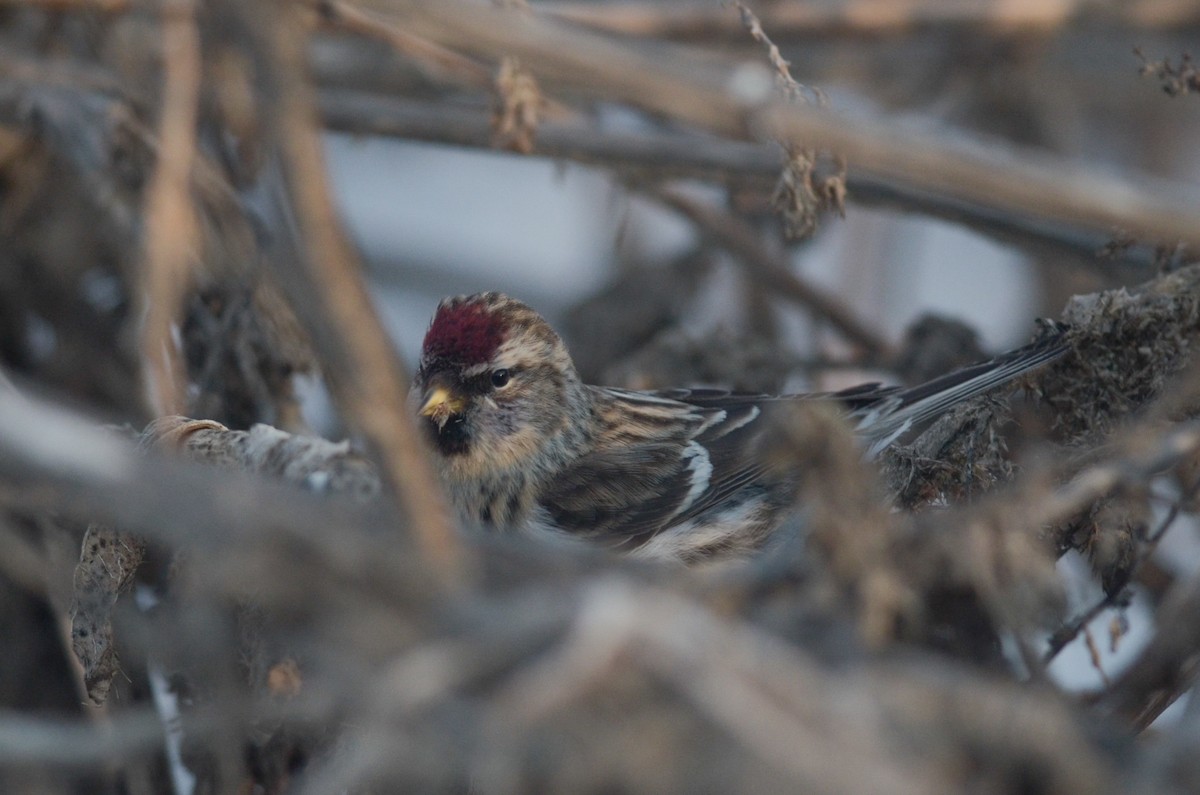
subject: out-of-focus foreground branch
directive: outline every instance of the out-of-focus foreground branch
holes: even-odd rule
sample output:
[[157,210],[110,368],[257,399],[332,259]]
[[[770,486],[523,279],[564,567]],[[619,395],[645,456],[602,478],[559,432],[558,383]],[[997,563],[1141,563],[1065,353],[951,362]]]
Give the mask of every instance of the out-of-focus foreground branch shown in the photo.
[[[1133,739],[1194,684],[1200,650],[1196,572],[1170,569],[1161,551],[1197,514],[1200,387],[1190,356],[1200,327],[1200,270],[1165,256],[1163,273],[1145,273],[1153,247],[1200,242],[1195,189],[1112,175],[1031,148],[986,149],[986,142],[800,104],[776,92],[763,54],[734,9],[533,3],[530,11],[454,2],[137,3],[33,0],[0,4],[0,624],[8,644],[0,660],[0,791],[118,793],[178,790],[292,792],[431,791],[1197,792],[1186,726]],[[576,317],[597,318],[630,345],[593,366],[618,367],[685,325],[684,299],[727,258],[771,389],[794,369],[776,349],[775,309],[799,307],[863,356],[820,352],[809,371],[921,359],[921,344],[899,342],[790,266],[796,243],[781,241],[776,186],[813,190],[844,156],[850,202],[883,203],[980,228],[1020,247],[1104,270],[1091,249],[1117,231],[1141,238],[1113,251],[1143,269],[1139,282],[1074,298],[1060,318],[1071,353],[1022,383],[1028,401],[979,398],[868,465],[840,419],[805,403],[778,413],[761,464],[803,472],[800,500],[785,531],[759,558],[701,571],[647,567],[589,548],[554,548],[451,526],[407,416],[405,372],[375,315],[359,259],[337,217],[322,156],[320,129],[489,148],[500,142],[542,156],[582,161],[679,212],[697,232],[694,248],[652,277],[634,267]],[[1072,642],[1095,649],[1103,622],[1114,646],[1134,592],[1156,619],[1152,637],[1119,674],[1094,656],[1103,684],[1082,697],[1055,687],[1052,666]],[[1076,30],[1074,17],[1040,16],[1035,4],[912,4],[921,31],[966,31],[1020,43],[1030,30]],[[845,0],[835,13],[877,12],[854,28],[789,1],[756,9],[773,40],[896,31],[881,5]],[[740,381],[752,348],[721,330],[685,355],[664,345],[685,380]],[[296,376],[324,378],[341,426],[361,435],[364,450],[311,437],[295,394]],[[1171,2],[1113,7],[1104,24],[1119,30],[1181,27],[1194,18]],[[1073,605],[1058,560],[1079,557],[1094,597]],[[152,417],[140,386],[148,380],[188,416]],[[740,36],[736,51],[647,40],[652,35],[699,41]],[[931,354],[937,365],[972,362],[978,346]],[[616,104],[636,122],[614,130],[605,119]]]
[[529,65],[573,89],[627,102],[734,138],[765,134],[839,153],[860,170],[966,200],[1015,212],[1035,208],[1063,223],[1092,229],[1121,228],[1152,239],[1200,244],[1195,208],[1200,202],[1180,187],[1116,180],[1027,151],[1009,160],[983,148],[912,134],[865,119],[848,119],[822,108],[770,99],[771,74],[751,61],[733,70],[645,53],[550,20],[522,17],[454,2],[429,5],[386,0],[372,0],[361,4],[403,21],[408,29],[444,44],[497,58],[506,53],[519,54]]
[[[837,3],[811,4],[796,0],[771,3],[759,12],[764,24],[779,38],[841,36],[878,36],[941,27],[957,30],[981,30],[1003,33],[1045,32],[1064,25],[1088,12],[1104,23],[1137,27],[1170,27],[1196,24],[1199,12],[1188,2],[1113,2],[1105,3],[1063,2],[1051,4],[1035,2],[997,3],[986,0],[924,0],[899,7],[884,0],[845,0]],[[613,2],[600,4],[565,0],[552,0],[539,4],[547,13],[606,31],[639,36],[675,38],[688,40],[735,37],[741,30],[735,19],[703,4],[681,4],[668,2]]]
[[[800,558],[783,551],[746,569],[704,576],[629,567],[586,550],[526,548],[510,539],[473,538],[485,576],[455,601],[437,597],[436,577],[372,505],[378,482],[368,463],[343,447],[259,426],[248,433],[179,418],[154,423],[143,436],[148,452],[80,420],[7,393],[0,397],[0,478],[18,489],[5,499],[9,509],[28,515],[52,504],[62,519],[103,522],[146,545],[145,562],[121,573],[110,611],[88,613],[90,581],[77,581],[76,642],[111,620],[105,636],[121,647],[121,667],[88,672],[110,676],[147,654],[208,694],[184,714],[190,766],[284,785],[288,775],[274,768],[240,773],[240,762],[208,762],[214,736],[270,736],[269,745],[252,744],[264,763],[279,753],[306,755],[302,791],[375,787],[452,787],[469,779],[488,792],[591,779],[596,765],[633,787],[654,779],[688,790],[718,774],[735,785],[844,791],[882,786],[903,791],[957,791],[1035,769],[1049,792],[1107,791],[1162,783],[1158,755],[1127,748],[1118,767],[1079,706],[1041,685],[1022,685],[994,675],[996,632],[1030,633],[1063,613],[1052,550],[1095,544],[1068,531],[1073,517],[1103,499],[1138,493],[1164,473],[1185,480],[1200,447],[1191,424],[1161,433],[1153,411],[1126,443],[1112,444],[1061,487],[1053,483],[1063,473],[1036,467],[979,506],[914,514],[872,509],[856,447],[841,425],[803,408],[783,418],[768,460],[810,471],[802,496],[813,544]],[[1126,300],[1104,295],[1080,302],[1071,339],[1079,352],[1138,332],[1147,310],[1156,311],[1162,334],[1194,334],[1196,268],[1158,281]],[[1164,669],[1186,687],[1198,645],[1179,620],[1168,620],[1132,670],[1161,672],[1148,690],[1132,672],[1104,696],[1136,716],[1162,702]],[[1032,389],[1079,381],[1095,404],[1076,394],[1075,412],[1100,418],[1115,394],[1143,384],[1123,368],[1107,371],[1069,359],[1033,379]],[[986,438],[974,410],[959,413],[931,431],[945,436]],[[629,737],[654,735],[685,751],[648,759],[627,753]],[[127,745],[106,746],[118,764],[139,765],[146,751],[144,733],[130,729]],[[1164,603],[1164,617],[1198,609],[1191,580],[1177,586]],[[928,759],[977,757],[986,748],[967,782]],[[360,505],[303,495],[259,477],[282,479],[311,491],[356,496]],[[917,664],[901,648],[948,645],[950,654]],[[1152,371],[1167,374],[1182,365],[1181,352],[1164,346]],[[587,738],[586,748],[566,754],[552,749],[563,732]],[[147,576],[175,548],[167,590]],[[1177,407],[1196,402],[1195,383],[1166,390]],[[55,750],[22,747],[21,762],[60,759]],[[161,594],[136,611],[124,589]],[[1041,538],[1047,524],[1065,528],[1056,545]],[[249,677],[215,675],[239,659]],[[100,548],[86,543],[80,570],[91,565]],[[831,589],[846,596],[838,603],[817,596]],[[160,457],[173,449],[197,464]],[[982,467],[990,454],[974,443]],[[1126,730],[1116,716],[1106,731]]]

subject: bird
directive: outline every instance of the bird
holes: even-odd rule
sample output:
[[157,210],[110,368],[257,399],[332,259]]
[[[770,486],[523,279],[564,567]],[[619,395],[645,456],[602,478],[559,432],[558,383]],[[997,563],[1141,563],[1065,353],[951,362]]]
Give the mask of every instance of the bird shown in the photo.
[[708,388],[636,391],[583,383],[564,342],[541,315],[524,303],[497,291],[446,298],[439,304],[425,336],[409,402],[427,440],[445,494],[464,523],[489,531],[592,541],[636,556],[689,563],[758,550],[785,519],[794,497],[794,485],[768,471],[754,451],[770,426],[763,413],[774,403],[803,400],[832,401],[843,409],[862,443],[865,456],[874,456],[913,429],[967,400],[1008,383],[1058,357],[1067,349],[1061,329],[1040,341],[983,363],[966,367],[910,388],[867,384],[839,392],[776,396],[738,393]]

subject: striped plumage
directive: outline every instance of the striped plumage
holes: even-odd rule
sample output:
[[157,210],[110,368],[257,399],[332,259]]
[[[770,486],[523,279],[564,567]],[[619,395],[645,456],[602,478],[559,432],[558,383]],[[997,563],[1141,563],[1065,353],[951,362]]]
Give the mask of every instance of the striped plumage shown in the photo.
[[592,540],[638,555],[692,560],[757,548],[780,522],[793,497],[794,479],[766,473],[754,452],[765,426],[762,410],[775,401],[834,399],[847,409],[871,456],[912,428],[966,400],[1005,384],[1063,353],[1060,339],[1046,340],[910,389],[866,385],[835,394],[770,396],[683,389],[651,393],[583,385],[560,338],[538,314],[524,304],[495,292],[447,299],[439,307],[426,338],[413,393],[414,408],[423,419],[447,494],[465,520],[495,530],[542,533]]

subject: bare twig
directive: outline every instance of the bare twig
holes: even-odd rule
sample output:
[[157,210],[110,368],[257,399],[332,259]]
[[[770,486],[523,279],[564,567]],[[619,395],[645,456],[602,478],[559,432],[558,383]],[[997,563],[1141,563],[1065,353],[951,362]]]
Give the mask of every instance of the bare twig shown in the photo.
[[[1048,648],[1042,658],[1043,664],[1048,664],[1068,645],[1097,617],[1106,609],[1115,606],[1123,597],[1124,589],[1113,589],[1089,608],[1085,612],[1054,632],[1048,640]],[[1180,506],[1178,501],[1171,506],[1159,525],[1148,537],[1145,544],[1139,549],[1138,560],[1130,570],[1131,575],[1152,555],[1165,533],[1178,517]]]
[[667,206],[686,216],[719,245],[734,254],[752,277],[763,281],[772,291],[797,302],[828,322],[849,340],[862,347],[869,358],[875,360],[884,359],[890,354],[891,346],[881,335],[851,313],[837,299],[796,276],[781,259],[767,250],[757,235],[745,222],[688,198],[677,191],[664,189],[651,191],[651,195]]
[[1200,245],[1200,199],[1180,186],[1119,179],[1031,150],[1010,150],[1014,156],[996,155],[994,144],[987,148],[861,118],[851,119],[825,109],[769,99],[771,78],[764,69],[747,64],[732,69],[675,61],[543,18],[509,15],[452,0],[430,5],[409,0],[363,0],[359,3],[391,14],[417,33],[452,47],[493,57],[514,53],[537,72],[595,96],[626,102],[731,136],[764,135],[805,141],[806,145],[840,154],[864,172],[1012,213],[1029,211],[1058,217],[1063,223],[1105,233],[1118,226],[1140,237]]
[[399,53],[417,64],[433,78],[483,90],[489,90],[493,80],[490,70],[483,65],[454,51],[413,35],[398,26],[387,24],[372,14],[340,0],[317,3],[322,15],[332,26],[367,37],[385,41]]
[[1145,730],[1157,716],[1189,688],[1200,670],[1200,576],[1194,575],[1172,588],[1156,616],[1156,634],[1129,668],[1119,676],[1113,686],[1095,697],[1101,704],[1114,709],[1126,717],[1137,730]]
[[[796,81],[790,72],[790,64],[782,55],[778,47],[769,37],[764,30],[760,19],[749,7],[739,0],[735,0],[733,4],[738,11],[743,25],[754,40],[767,48],[768,59],[776,74],[776,79],[790,99],[797,100],[804,98],[805,87]],[[821,96],[813,91],[815,98]]]
[[[818,152],[802,140],[782,139],[779,142],[785,153],[783,168],[772,195],[772,203],[783,217],[785,234],[791,239],[801,240],[812,236],[816,232],[820,211],[833,210],[844,216],[846,191],[846,160],[835,156],[837,167],[836,173],[818,177],[816,173]],[[792,76],[789,62],[783,58],[778,47],[766,34],[758,17],[744,3],[734,2],[744,26],[755,41],[765,46],[779,86],[785,98],[796,103],[811,101],[823,106],[827,104],[825,94],[817,89],[801,85]]]

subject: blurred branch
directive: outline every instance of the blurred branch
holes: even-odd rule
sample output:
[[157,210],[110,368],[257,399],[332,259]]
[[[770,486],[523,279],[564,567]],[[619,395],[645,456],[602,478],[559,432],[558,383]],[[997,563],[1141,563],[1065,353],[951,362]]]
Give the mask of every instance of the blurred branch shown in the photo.
[[46,592],[50,567],[45,555],[32,543],[17,533],[9,521],[0,515],[0,577],[7,579],[30,593],[42,594]]
[[364,434],[391,490],[405,510],[423,553],[449,586],[462,581],[466,560],[441,492],[406,408],[408,380],[363,284],[361,263],[345,234],[331,200],[311,90],[304,67],[304,40],[294,4],[286,2],[258,3],[248,6],[232,1],[224,6],[241,34],[253,41],[263,118],[269,147],[275,150],[280,182],[271,195],[283,240],[270,261],[321,356],[322,369],[348,421]]
[[[754,9],[756,13],[777,38],[878,37],[935,29],[1005,35],[1046,33],[1080,21],[1097,26],[1155,30],[1185,28],[1200,22],[1200,10],[1190,0],[1062,0],[1053,4],[1030,0],[1003,3],[998,0],[912,0],[899,7],[891,0],[838,0],[816,4],[802,0],[777,0]],[[694,40],[713,39],[742,39],[742,26],[722,7],[703,3],[654,0],[613,0],[601,3],[576,0],[540,0],[533,7],[542,13],[607,32],[637,37]],[[39,8],[58,11],[85,10],[119,13],[137,6],[136,0],[0,0],[0,6]]]
[[163,727],[157,715],[149,709],[115,716],[101,724],[31,717],[20,713],[0,711],[0,765],[57,764],[71,766],[103,766],[111,764],[114,759],[125,759],[131,756],[151,754],[161,747],[164,739]]
[[[12,127],[49,147],[72,166],[90,190],[92,200],[124,234],[133,237],[141,225],[140,206],[132,202],[135,192],[128,184],[131,175],[111,167],[112,161],[124,158],[139,162],[144,158],[159,164],[167,157],[155,132],[141,122],[117,83],[105,72],[55,63],[51,69],[41,62],[0,54],[0,125]],[[191,173],[184,181],[192,187],[196,209],[221,220],[213,226],[232,238],[246,233],[243,228],[231,231],[234,222],[245,228],[249,224],[240,212],[228,212],[230,208],[241,211],[243,202],[219,166],[194,146],[190,157]],[[222,261],[204,262],[209,267],[228,267],[231,263]],[[234,264],[244,270],[251,266],[244,261]]]
[[196,222],[189,191],[194,158],[201,70],[200,45],[192,0],[165,0],[161,9],[161,43],[164,59],[161,118],[158,134],[158,158],[145,197],[143,266],[139,272],[145,317],[141,332],[141,354],[147,399],[154,415],[175,414],[186,410],[186,375],[181,353],[172,334],[172,326],[180,325],[184,295],[190,283],[190,261],[196,254]]
[[[249,477],[240,467],[224,469],[157,456],[140,456],[133,444],[99,428],[76,414],[0,391],[0,477],[18,487],[9,503],[22,510],[45,511],[52,505],[55,513],[84,521],[103,521],[154,540],[184,547],[197,546],[219,550],[238,544],[257,543],[281,534],[322,562],[323,569],[363,590],[384,587],[378,576],[382,569],[392,578],[399,561],[413,558],[405,534],[398,534],[390,523],[343,498],[317,496],[261,478]],[[210,573],[234,596],[250,586],[258,599],[270,602],[277,593],[290,594],[292,589],[285,581],[269,583],[258,572],[255,579],[242,580],[237,565],[227,559],[225,569]],[[415,564],[405,575],[405,587],[423,583],[430,573]],[[387,541],[387,554],[355,544],[368,534]],[[270,443],[277,433],[271,430],[263,441]]]
[[[964,783],[932,760],[972,759],[972,782],[1008,781],[1016,771],[1037,771],[1053,792],[1102,791],[1115,766],[1063,697],[908,648],[901,657],[866,652],[839,631],[804,633],[791,643],[730,613],[731,600],[710,581],[704,586],[724,616],[681,593],[664,593],[664,583],[686,581],[683,573],[638,569],[556,548],[539,560],[508,538],[490,539],[480,563],[490,573],[459,603],[436,597],[434,572],[388,526],[331,501],[321,501],[268,482],[251,481],[242,470],[253,434],[230,433],[209,423],[157,423],[149,434],[230,460],[231,469],[200,468],[182,461],[143,459],[126,444],[73,417],[0,391],[0,477],[18,486],[21,500],[45,501],[68,515],[102,518],[189,551],[183,580],[189,612],[227,597],[252,597],[257,607],[282,611],[287,627],[304,627],[305,648],[319,648],[328,679],[303,685],[348,708],[376,743],[347,744],[358,767],[326,769],[336,785],[311,791],[341,791],[350,775],[384,782],[458,781],[490,760],[505,764],[509,780],[527,783],[550,763],[579,774],[542,737],[586,731],[585,764],[601,764],[630,736],[630,724],[657,729],[689,751],[653,757],[654,769],[684,776],[702,759],[725,765],[740,752],[794,790],[807,784],[852,790],[877,789],[881,777],[911,791],[956,791]],[[934,534],[919,515],[915,527],[881,524],[871,538],[915,547],[888,562],[934,589],[956,587],[965,579],[1007,581],[1007,597],[1027,599],[1036,585],[1008,538],[981,530],[977,505],[953,516],[955,533]],[[802,437],[777,440],[821,471],[810,484],[820,508],[806,502],[813,531],[837,537],[848,557],[864,554],[864,509],[884,522],[908,520],[867,503],[862,482],[845,478],[824,444],[800,445]],[[754,608],[789,630],[837,620],[846,605],[768,588]],[[880,580],[879,566],[846,564],[837,571],[870,599],[893,602],[919,598]],[[1130,747],[1121,776],[1145,775],[1153,757]],[[1009,506],[1002,513],[1027,540],[1041,529]],[[164,621],[158,649],[183,640],[186,628]],[[651,774],[626,752],[616,768],[633,777]],[[480,731],[458,743],[464,719]],[[859,463],[858,450],[847,442],[844,461]],[[837,611],[811,623],[805,610]],[[427,747],[444,749],[442,754],[396,752]],[[816,664],[819,655],[830,655],[839,665]]]
[[662,189],[647,192],[657,200],[688,218],[708,237],[735,256],[743,265],[749,278],[759,280],[772,291],[801,305],[818,317],[825,319],[850,341],[862,347],[871,361],[886,360],[891,354],[891,347],[884,337],[850,312],[839,300],[792,273],[784,258],[769,251],[762,242],[759,235],[745,222],[728,213],[723,213],[672,190]]
[[[790,772],[816,791],[920,793],[936,790],[938,774],[884,744],[869,722],[852,720],[840,705],[851,682],[833,680],[802,654],[751,627],[725,621],[670,592],[602,581],[585,590],[574,620],[558,647],[505,683],[495,697],[497,706],[508,716],[505,724],[488,727],[495,733],[533,724],[558,711],[568,710],[621,667],[645,668],[666,682],[764,762]],[[852,764],[854,758],[871,758],[872,765]],[[888,711],[876,703],[872,710]]]
[[1178,583],[1168,594],[1155,618],[1156,633],[1134,661],[1107,691],[1097,696],[1099,704],[1115,710],[1126,718],[1137,731],[1143,731],[1169,706],[1192,685],[1200,671],[1200,574]]
[[[572,122],[545,120],[540,124],[534,155],[569,159],[619,170],[626,168],[661,176],[695,177],[722,181],[743,179],[769,186],[781,168],[778,147],[773,144],[757,144],[675,132],[647,131],[625,132]],[[388,136],[485,149],[492,149],[487,109],[354,91],[323,89],[318,95],[322,121],[329,129],[350,134]]]
[[0,0],[0,8],[9,7],[39,8],[51,11],[97,11],[107,13],[121,13],[132,9],[138,4],[136,0]]
[[767,136],[802,141],[808,146],[845,156],[852,170],[1013,214],[1031,213],[1106,234],[1116,228],[1157,241],[1181,241],[1200,246],[1200,197],[1178,185],[1111,177],[1038,151],[1009,147],[1000,155],[998,143],[969,142],[944,136],[910,132],[896,125],[771,99],[771,76],[765,68],[750,62],[731,68],[672,59],[669,53],[646,51],[542,17],[507,14],[450,0],[431,5],[405,0],[363,0],[356,4],[378,10],[417,34],[458,49],[495,58],[514,53],[543,80],[569,85],[592,96],[629,103],[733,138]]
[[[781,173],[780,152],[777,144],[744,142],[666,130],[619,131],[546,119],[539,126],[534,156],[568,159],[620,172],[634,172],[640,179],[695,178],[770,191]],[[1111,233],[1067,229],[1048,217],[996,209],[921,190],[903,181],[885,180],[852,172],[847,176],[848,198],[852,203],[918,212],[960,224],[1003,243],[1037,251],[1052,257],[1069,256],[1096,266],[1096,252],[1112,240]],[[322,119],[327,128],[353,135],[375,135],[493,150],[487,110],[354,91],[326,89],[318,93]],[[1143,267],[1154,264],[1154,246],[1136,244],[1116,250],[1107,262]]]
[[1192,421],[1166,431],[1159,435],[1142,433],[1129,435],[1126,442],[1130,448],[1127,455],[1105,461],[1088,468],[1074,477],[1069,483],[1039,502],[1035,520],[1037,524],[1054,525],[1068,520],[1084,508],[1118,489],[1147,482],[1151,477],[1167,470],[1200,452],[1200,421]]
[[[986,195],[961,196],[924,185],[920,174],[909,176],[874,173],[853,162],[848,179],[850,201],[917,211],[956,222],[1010,244],[1032,247],[1051,256],[1071,255],[1096,265],[1095,253],[1111,240],[1116,228],[1133,229],[1133,221],[1076,223],[1077,211],[1059,213],[1039,199],[1002,204],[992,203]],[[779,154],[773,144],[759,144],[667,132],[622,133],[595,129],[546,119],[539,127],[536,153],[623,168],[660,176],[690,176],[732,182],[747,181],[768,191],[780,173]],[[345,90],[325,90],[319,97],[325,124],[332,129],[358,134],[388,135],[491,149],[492,138],[487,111],[429,104]],[[5,62],[6,72],[37,77],[35,83],[15,82],[0,92],[0,118],[22,123],[13,116],[26,113],[29,88],[43,83],[42,95],[33,97],[35,107],[47,103],[47,73],[32,68],[13,73],[13,62]],[[1153,239],[1128,247],[1120,247],[1109,261],[1142,267],[1155,262]],[[1025,153],[990,152],[988,156],[1004,182],[1024,169]],[[1038,171],[1052,182],[1075,168],[1063,160],[1055,159]],[[203,159],[195,178],[199,189],[211,191],[212,177],[204,173]],[[894,130],[879,130],[883,145],[897,136]],[[69,90],[77,102],[87,102],[77,85]],[[82,113],[87,105],[71,104],[74,113]],[[76,157],[80,149],[72,147],[63,151]],[[1090,197],[1082,206],[1095,205]]]
[[[1048,647],[1043,656],[1042,663],[1048,664],[1068,645],[1096,618],[1106,609],[1114,606],[1124,598],[1125,591],[1122,587],[1109,589],[1103,598],[1067,624],[1055,631],[1048,640]],[[1157,547],[1159,542],[1178,517],[1181,509],[1178,500],[1168,509],[1167,514],[1146,540],[1145,544],[1139,550],[1137,563],[1130,568],[1130,576],[1134,575],[1139,567],[1146,562]]]
[[[932,29],[1002,35],[1047,33],[1082,20],[1109,26],[1148,29],[1185,27],[1200,22],[1200,9],[1188,0],[1148,0],[1093,2],[1078,0],[1050,3],[1033,0],[1002,2],[998,0],[913,0],[900,5],[891,0],[841,0],[820,3],[784,0],[758,4],[757,14],[776,38],[854,37],[899,35]],[[611,33],[642,37],[685,39],[737,39],[739,23],[721,6],[697,3],[657,2],[651,0],[596,3],[573,0],[544,0],[535,6],[544,13]]]
[[322,17],[333,27],[370,38],[383,40],[400,54],[419,66],[428,76],[436,80],[487,91],[492,90],[494,76],[486,66],[453,51],[413,35],[398,26],[388,25],[348,3],[337,0],[325,0],[317,4]]

